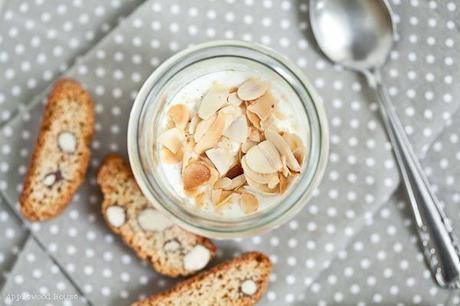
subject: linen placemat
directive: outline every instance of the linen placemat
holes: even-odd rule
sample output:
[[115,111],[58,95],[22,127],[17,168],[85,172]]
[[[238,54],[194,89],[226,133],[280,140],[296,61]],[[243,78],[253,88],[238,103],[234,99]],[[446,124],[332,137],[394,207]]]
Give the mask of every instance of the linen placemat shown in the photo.
[[[123,305],[144,295],[161,290],[170,284],[170,280],[160,277],[143,264],[106,229],[100,215],[100,195],[95,184],[94,175],[101,159],[110,151],[125,152],[127,115],[136,92],[144,80],[157,65],[177,51],[191,44],[216,39],[243,39],[264,43],[286,54],[309,76],[323,98],[331,124],[331,151],[329,167],[322,184],[309,205],[290,223],[268,234],[248,239],[218,243],[226,258],[238,251],[255,249],[267,252],[275,263],[270,290],[262,305],[294,302],[347,244],[373,214],[390,196],[399,182],[390,150],[376,112],[374,97],[356,75],[329,64],[316,50],[308,26],[308,7],[305,1],[199,1],[191,4],[181,1],[149,1],[142,5],[64,74],[81,81],[94,95],[97,115],[96,136],[93,146],[93,156],[88,183],[83,186],[67,211],[55,221],[31,226],[34,232],[60,262],[91,301],[97,305]],[[460,69],[454,59],[458,42],[455,31],[426,1],[394,3],[401,37],[385,69],[385,80],[403,122],[418,150],[429,145],[446,124],[445,116],[457,110],[459,90],[452,84]],[[8,165],[0,178],[0,186],[8,202],[15,206],[43,105],[32,102],[29,107],[10,120],[3,129],[0,141],[2,145],[1,161]],[[430,37],[453,41],[453,46],[433,49]],[[407,38],[417,35],[417,44]]]

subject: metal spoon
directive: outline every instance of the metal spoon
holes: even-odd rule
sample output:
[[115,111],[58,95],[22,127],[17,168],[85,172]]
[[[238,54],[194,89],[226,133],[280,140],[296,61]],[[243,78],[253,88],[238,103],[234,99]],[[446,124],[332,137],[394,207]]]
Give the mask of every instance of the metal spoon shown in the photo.
[[332,61],[340,64],[346,68],[361,72],[366,78],[370,87],[374,88],[377,92],[381,117],[392,145],[406,191],[408,195],[427,262],[438,284],[443,287],[460,288],[460,259],[457,244],[450,225],[417,159],[396,113],[382,84],[379,69],[384,64],[393,44],[395,29],[391,16],[391,10],[386,0],[310,0],[310,21],[314,36],[322,52]]

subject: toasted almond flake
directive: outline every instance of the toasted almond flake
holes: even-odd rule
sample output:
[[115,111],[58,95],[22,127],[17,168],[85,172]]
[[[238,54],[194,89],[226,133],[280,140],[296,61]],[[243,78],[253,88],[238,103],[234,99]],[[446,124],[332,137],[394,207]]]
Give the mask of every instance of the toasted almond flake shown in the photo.
[[187,128],[187,132],[190,134],[194,134],[196,130],[199,121],[199,117],[196,115],[194,115],[191,119]]
[[293,152],[294,156],[300,165],[302,165],[305,157],[305,147],[301,139],[298,135],[291,133],[286,133],[288,132],[282,134],[282,136],[284,140],[288,143],[290,147]]
[[248,136],[248,126],[246,118],[243,116],[238,116],[229,126],[224,132],[224,136],[228,137],[228,138],[237,142],[242,143],[245,141]]
[[252,194],[245,192],[244,191],[241,195],[240,207],[246,215],[254,212],[258,210],[259,204],[258,199]]
[[264,184],[268,184],[268,183],[273,181],[274,177],[278,177],[276,173],[264,174],[258,173],[254,171],[247,165],[246,158],[248,156],[244,156],[241,160],[241,164],[244,171],[244,175],[257,182],[257,183]]
[[243,153],[247,153],[253,146],[257,145],[257,142],[255,142],[251,140],[247,139],[242,145],[241,150]]
[[195,203],[198,208],[203,208],[205,203],[204,203],[206,195],[206,193],[202,192],[201,192],[195,195]]
[[213,164],[218,171],[221,176],[224,176],[226,173],[234,163],[234,158],[228,151],[221,148],[213,148],[211,149],[210,149],[205,152],[206,154]]
[[284,132],[282,135],[283,138],[288,144],[292,151],[296,151],[298,148],[303,146],[303,145],[302,141],[298,135],[292,133]]
[[231,202],[230,200],[231,200],[233,193],[230,191],[222,191],[220,198],[217,204],[215,204],[215,210],[218,212],[222,212],[223,209],[228,206]]
[[216,118],[216,116],[212,116],[204,120],[199,121],[196,126],[194,134],[194,140],[197,142],[204,136],[214,122]]
[[236,92],[235,92],[228,94],[227,101],[228,103],[235,106],[239,106],[242,102],[242,101],[238,96]]
[[228,187],[231,186],[233,180],[227,177],[223,177],[219,179],[214,186],[216,188],[224,189],[229,190]]
[[260,119],[257,115],[252,112],[248,110],[246,110],[246,116],[247,118],[253,126],[259,130],[261,130]]
[[262,121],[267,120],[273,111],[276,104],[276,101],[272,94],[268,93],[270,92],[267,93],[256,100],[250,105],[246,109],[251,112],[256,114],[261,120]]
[[211,200],[214,205],[218,205],[216,204],[220,201],[223,190],[219,188],[220,189],[212,189],[211,192]]
[[254,147],[250,148],[244,157],[249,168],[254,171],[263,174],[267,174],[276,172],[277,170],[273,167],[271,165],[260,148],[257,146],[252,146]]
[[193,151],[194,147],[196,144],[191,135],[187,135],[186,138],[185,143],[183,147],[183,152],[182,167],[182,171],[187,164],[188,166],[189,161],[193,159],[198,159],[198,154],[197,154]]
[[188,109],[186,105],[182,104],[177,104],[170,107],[167,114],[168,114],[169,119],[174,123],[177,128],[184,130],[189,120],[190,114]]
[[196,197],[199,192],[199,191],[195,189],[191,190],[184,189],[184,193],[189,197]]
[[271,195],[275,193],[278,193],[278,188],[271,189],[265,184],[261,184],[256,182],[248,177],[246,177],[246,178],[248,185],[249,186],[245,186],[245,189],[251,191],[252,191],[265,195]]
[[301,168],[292,151],[290,148],[288,143],[284,140],[282,136],[272,130],[269,129],[265,131],[265,135],[266,139],[270,141],[276,148],[280,153],[282,155],[286,156],[286,162],[288,167],[292,170],[298,172],[302,169]]
[[222,188],[225,190],[234,190],[242,186],[246,183],[246,179],[244,174],[242,174],[232,179],[231,180],[230,184]]
[[220,177],[219,173],[215,168],[211,167],[210,169],[211,173],[211,178],[209,179],[209,183],[212,187],[215,184]]
[[232,122],[234,120],[242,114],[242,111],[240,107],[232,105],[226,105],[219,110],[219,112],[225,113],[229,115]]
[[286,157],[285,155],[281,155],[282,169],[282,173],[286,178],[290,173],[290,171],[288,167],[287,166]]
[[[243,174],[243,170],[240,162],[238,162],[238,163],[232,166],[228,171],[226,175],[228,178],[232,179]],[[242,158],[238,159],[241,160],[241,159]]]
[[279,193],[283,193],[287,190],[288,184],[288,180],[285,176],[280,173],[279,176]]
[[254,78],[250,78],[241,85],[238,89],[237,93],[239,98],[246,101],[254,100],[260,97],[265,94],[265,93],[269,87],[269,84],[258,79]]
[[222,85],[218,83],[214,83],[213,85],[203,98],[199,107],[198,112],[199,117],[203,119],[207,119],[213,115],[223,106],[227,103],[228,89]]
[[197,143],[194,150],[197,154],[200,154],[206,150],[215,146],[223,134],[226,116],[222,113],[219,113],[207,132],[204,135]]
[[167,130],[161,134],[158,138],[158,142],[165,147],[175,154],[181,149],[185,138],[183,131],[177,128],[173,128],[168,130]]
[[302,165],[305,158],[305,156],[303,150],[299,148],[300,149],[298,149],[294,152],[294,156],[298,162],[300,166],[301,165]]
[[249,138],[250,140],[255,142],[259,142],[261,141],[261,137],[260,133],[256,128],[252,127],[250,129]]
[[230,92],[228,93],[236,93],[238,89],[238,87],[237,86],[233,86],[231,87],[230,87],[228,91]]
[[274,145],[270,142],[270,141],[266,140],[258,144],[259,149],[260,148],[264,155],[267,159],[272,167],[278,171],[282,170],[282,164],[280,155],[278,151]]
[[186,166],[183,172],[184,189],[188,190],[192,190],[209,181],[211,177],[211,172],[209,166],[205,163],[201,161],[193,161]]
[[161,150],[161,158],[165,163],[174,164],[181,162],[183,159],[183,152],[184,151],[180,150],[174,154],[170,150],[165,147],[162,147]]
[[267,184],[268,188],[273,189],[277,186],[278,186],[279,182],[279,180],[278,175],[274,176],[273,176],[269,182]]

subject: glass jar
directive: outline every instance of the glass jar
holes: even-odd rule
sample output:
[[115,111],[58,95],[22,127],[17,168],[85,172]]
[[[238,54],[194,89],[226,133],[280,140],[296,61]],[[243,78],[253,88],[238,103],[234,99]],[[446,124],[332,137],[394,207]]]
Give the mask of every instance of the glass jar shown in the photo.
[[[149,77],[142,86],[131,110],[128,129],[128,150],[130,162],[135,178],[142,191],[155,208],[162,212],[178,225],[194,233],[212,238],[220,238],[224,239],[251,236],[278,226],[286,222],[302,209],[311,197],[314,190],[318,185],[324,172],[328,155],[329,141],[327,120],[323,106],[310,83],[298,68],[280,54],[264,46],[252,43],[236,41],[215,41],[191,47],[176,54],[160,65]],[[175,192],[159,166],[160,156],[156,143],[160,131],[160,119],[170,101],[183,86],[203,75],[228,69],[247,71],[256,71],[260,74],[271,73],[290,95],[295,95],[294,112],[302,119],[302,130],[308,140],[306,144],[309,153],[304,162],[303,170],[280,202],[253,214],[233,218],[207,214],[197,209],[192,209],[183,203],[184,199]]]

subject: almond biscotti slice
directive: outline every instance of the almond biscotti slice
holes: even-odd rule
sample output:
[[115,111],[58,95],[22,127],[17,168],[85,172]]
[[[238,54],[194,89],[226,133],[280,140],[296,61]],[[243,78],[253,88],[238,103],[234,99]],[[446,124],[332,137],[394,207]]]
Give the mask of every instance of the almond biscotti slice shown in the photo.
[[33,151],[28,171],[24,182],[20,200],[22,214],[31,221],[44,221],[56,216],[63,211],[84,179],[90,156],[90,146],[94,129],[94,111],[92,99],[89,93],[82,88],[78,82],[68,79],[63,79],[57,82],[49,95],[37,141]]
[[163,274],[174,277],[188,275],[203,269],[216,254],[216,247],[209,239],[190,233],[175,225],[152,206],[143,195],[138,187],[128,164],[119,156],[112,154],[105,158],[98,174],[97,182],[101,187],[104,198],[102,205],[102,213],[109,227],[116,233],[120,235],[127,245],[134,249],[139,257],[150,262],[155,270]]
[[254,305],[261,297],[268,287],[269,276],[271,272],[271,263],[268,257],[261,253],[257,252],[249,252],[214,267],[207,271],[204,271],[180,283],[171,289],[132,304],[132,306],[208,306],[234,306],[247,306]]

